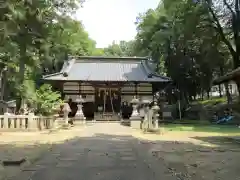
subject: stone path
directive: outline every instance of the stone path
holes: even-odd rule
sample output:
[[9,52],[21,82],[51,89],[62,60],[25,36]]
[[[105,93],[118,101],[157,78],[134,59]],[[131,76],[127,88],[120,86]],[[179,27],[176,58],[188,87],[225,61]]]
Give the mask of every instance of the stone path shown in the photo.
[[62,144],[55,145],[52,151],[48,153],[40,160],[30,167],[26,168],[15,180],[69,180],[144,180],[176,180],[176,177],[172,176],[163,163],[155,161],[151,154],[148,153],[148,150],[138,140],[130,135],[134,132],[128,127],[124,127],[116,123],[98,123],[90,125],[84,129],[79,136]]

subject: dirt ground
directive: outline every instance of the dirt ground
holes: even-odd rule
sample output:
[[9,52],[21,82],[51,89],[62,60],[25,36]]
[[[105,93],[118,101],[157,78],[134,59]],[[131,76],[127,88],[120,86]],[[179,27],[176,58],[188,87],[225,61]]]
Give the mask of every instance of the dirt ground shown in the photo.
[[[62,143],[62,142],[73,138],[80,135],[81,130],[85,127],[77,127],[70,130],[61,130],[50,132],[51,131],[33,132],[0,132],[0,180],[7,179],[5,178],[13,176],[19,172],[25,167],[36,161],[41,158],[44,153],[51,151],[52,144]],[[15,161],[22,159],[23,157],[27,161],[20,166],[3,166],[2,162],[6,160]]]
[[[187,132],[173,132],[162,131],[162,134],[143,134],[142,132],[133,130],[131,135],[141,140],[140,143],[144,144],[151,154],[159,160],[163,160],[169,171],[170,171],[181,180],[240,180],[240,168],[239,164],[240,156],[240,137],[233,137],[215,133]],[[23,166],[9,167],[5,167],[0,164],[0,180],[2,180],[18,173],[21,169],[38,160],[45,153],[51,150],[52,144],[61,143],[64,141],[71,139],[75,137],[81,136],[81,130],[85,127],[77,127],[70,130],[62,130],[55,132],[7,132],[0,132],[0,161],[9,160],[17,160],[20,158],[26,158],[27,162]]]
[[189,180],[187,179],[196,180],[240,180],[240,168],[239,164],[240,156],[240,137],[223,136],[223,135],[214,133],[188,132],[165,132],[160,135],[144,134],[140,132],[136,132],[135,136],[141,139],[144,144],[150,149],[150,153],[157,158],[164,161],[170,171],[171,171],[180,179]]

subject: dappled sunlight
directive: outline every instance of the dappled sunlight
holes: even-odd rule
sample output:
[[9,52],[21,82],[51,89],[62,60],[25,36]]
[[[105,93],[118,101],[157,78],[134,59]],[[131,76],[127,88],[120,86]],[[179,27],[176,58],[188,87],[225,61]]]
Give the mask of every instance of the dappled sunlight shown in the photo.
[[[206,142],[199,139],[193,138],[194,137],[208,137],[213,135],[211,133],[207,134],[203,133],[187,132],[164,132],[161,134],[155,135],[157,134],[147,134],[140,132],[135,132],[133,135],[134,137],[145,140],[154,141],[160,141],[165,142],[170,141],[178,143],[180,142],[183,143],[191,143],[197,145],[212,147],[217,147],[218,145],[211,143]],[[218,134],[213,134],[217,137],[218,137]]]
[[190,132],[186,133],[182,132],[174,133],[170,132],[162,135],[158,134],[147,134],[139,133],[137,136],[135,132],[134,137],[138,138],[141,144],[147,148],[149,153],[152,153],[153,156],[166,164],[173,173],[178,174],[186,174],[193,179],[213,179],[217,178],[228,179],[230,176],[232,180],[233,179],[239,177],[238,175],[239,169],[237,164],[239,159],[240,146],[239,142],[232,140],[227,136],[194,136],[195,134]]
[[[221,176],[225,178],[232,174],[231,177],[234,177],[238,175],[237,171],[238,155],[240,151],[240,147],[237,141],[231,140],[229,136],[208,136],[199,132],[170,132],[166,131],[159,134],[145,134],[137,130],[122,126],[117,124],[95,124],[82,128],[61,131],[50,134],[35,133],[35,144],[30,144],[30,140],[25,137],[32,137],[27,135],[20,141],[21,138],[12,140],[13,144],[10,142],[0,145],[0,153],[6,157],[16,158],[23,157],[27,159],[26,165],[33,163],[37,166],[20,166],[28,172],[28,169],[37,169],[42,167],[42,164],[57,164],[51,170],[43,171],[36,171],[33,179],[48,179],[52,176],[52,172],[57,172],[56,176],[61,176],[65,178],[66,174],[62,174],[62,167],[67,168],[71,171],[70,175],[78,174],[82,170],[81,167],[92,169],[94,172],[96,168],[107,169],[110,167],[116,167],[120,174],[121,168],[117,167],[121,165],[114,164],[116,159],[124,159],[132,161],[121,164],[125,166],[129,166],[125,172],[136,166],[143,161],[161,177],[167,180],[163,175],[168,174],[183,178],[188,176],[194,179],[200,178],[208,180]],[[14,172],[13,174],[20,172],[18,167],[3,167],[2,165],[0,172]],[[85,178],[94,176],[99,177],[104,175],[102,174],[98,175],[91,172]],[[134,158],[138,158],[138,163],[133,163]],[[121,175],[131,176],[135,173],[128,175],[126,172]],[[47,137],[51,143],[46,143]],[[129,154],[136,154],[130,158]],[[143,173],[147,169],[138,171]],[[40,142],[40,137],[44,139]],[[118,154],[123,154],[119,158]],[[228,172],[223,171],[227,168]]]

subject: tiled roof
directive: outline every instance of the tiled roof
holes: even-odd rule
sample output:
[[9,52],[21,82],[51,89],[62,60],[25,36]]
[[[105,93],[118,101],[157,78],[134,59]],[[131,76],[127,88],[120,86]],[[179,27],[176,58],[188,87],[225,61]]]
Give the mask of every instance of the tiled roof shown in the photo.
[[45,76],[44,77],[45,80],[54,80],[77,81],[115,81],[123,82],[127,81],[138,82],[166,82],[171,80],[167,77],[155,75],[146,64],[147,60],[146,58],[114,58],[92,57],[82,57],[79,59],[73,59],[65,62],[61,71],[61,72]]

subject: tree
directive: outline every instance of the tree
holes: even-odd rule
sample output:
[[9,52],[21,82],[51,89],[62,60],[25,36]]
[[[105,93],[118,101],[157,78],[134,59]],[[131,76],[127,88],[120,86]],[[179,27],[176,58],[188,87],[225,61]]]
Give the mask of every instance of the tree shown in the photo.
[[105,56],[109,56],[122,57],[129,57],[134,56],[135,52],[134,54],[134,41],[128,41],[130,42],[124,41],[120,41],[120,43],[118,44],[115,42],[114,42],[106,48],[103,49],[104,53]]
[[[240,1],[238,0],[230,0],[212,1],[207,0],[203,1],[203,3],[208,9],[211,16],[212,22],[212,24],[215,30],[219,35],[220,36],[220,40],[225,44],[228,49],[230,54],[231,54],[233,62],[233,68],[236,68],[240,66],[240,13]],[[240,91],[240,83],[236,81],[238,88],[239,93]]]
[[58,71],[62,65],[63,61],[67,59],[69,55],[91,55],[95,49],[95,42],[89,38],[88,34],[84,29],[81,23],[71,18],[71,14],[82,4],[82,0],[40,0],[33,1],[29,0],[21,0],[17,1],[13,0],[1,1],[0,6],[0,59],[0,70],[7,66],[8,68],[8,72],[4,74],[4,83],[8,89],[5,94],[5,99],[12,98],[17,98],[17,107],[20,108],[22,99],[29,93],[30,89],[25,88],[25,84],[33,84],[33,90],[36,84],[41,86],[40,77],[45,73],[49,73]]
[[220,40],[219,35],[212,24],[212,19],[205,5],[188,0],[189,1],[177,1],[163,0],[155,10],[151,9],[144,14],[140,15],[137,20],[137,28],[138,32],[136,38],[136,42],[135,49],[142,55],[149,55],[158,65],[156,69],[157,72],[162,71],[166,68],[167,75],[170,76],[181,93],[181,99],[183,99],[187,102],[198,94],[209,93],[211,86],[211,82],[214,76],[219,73],[220,66],[224,66],[223,71],[227,70],[228,59],[226,60],[222,57],[228,57],[225,47]]

